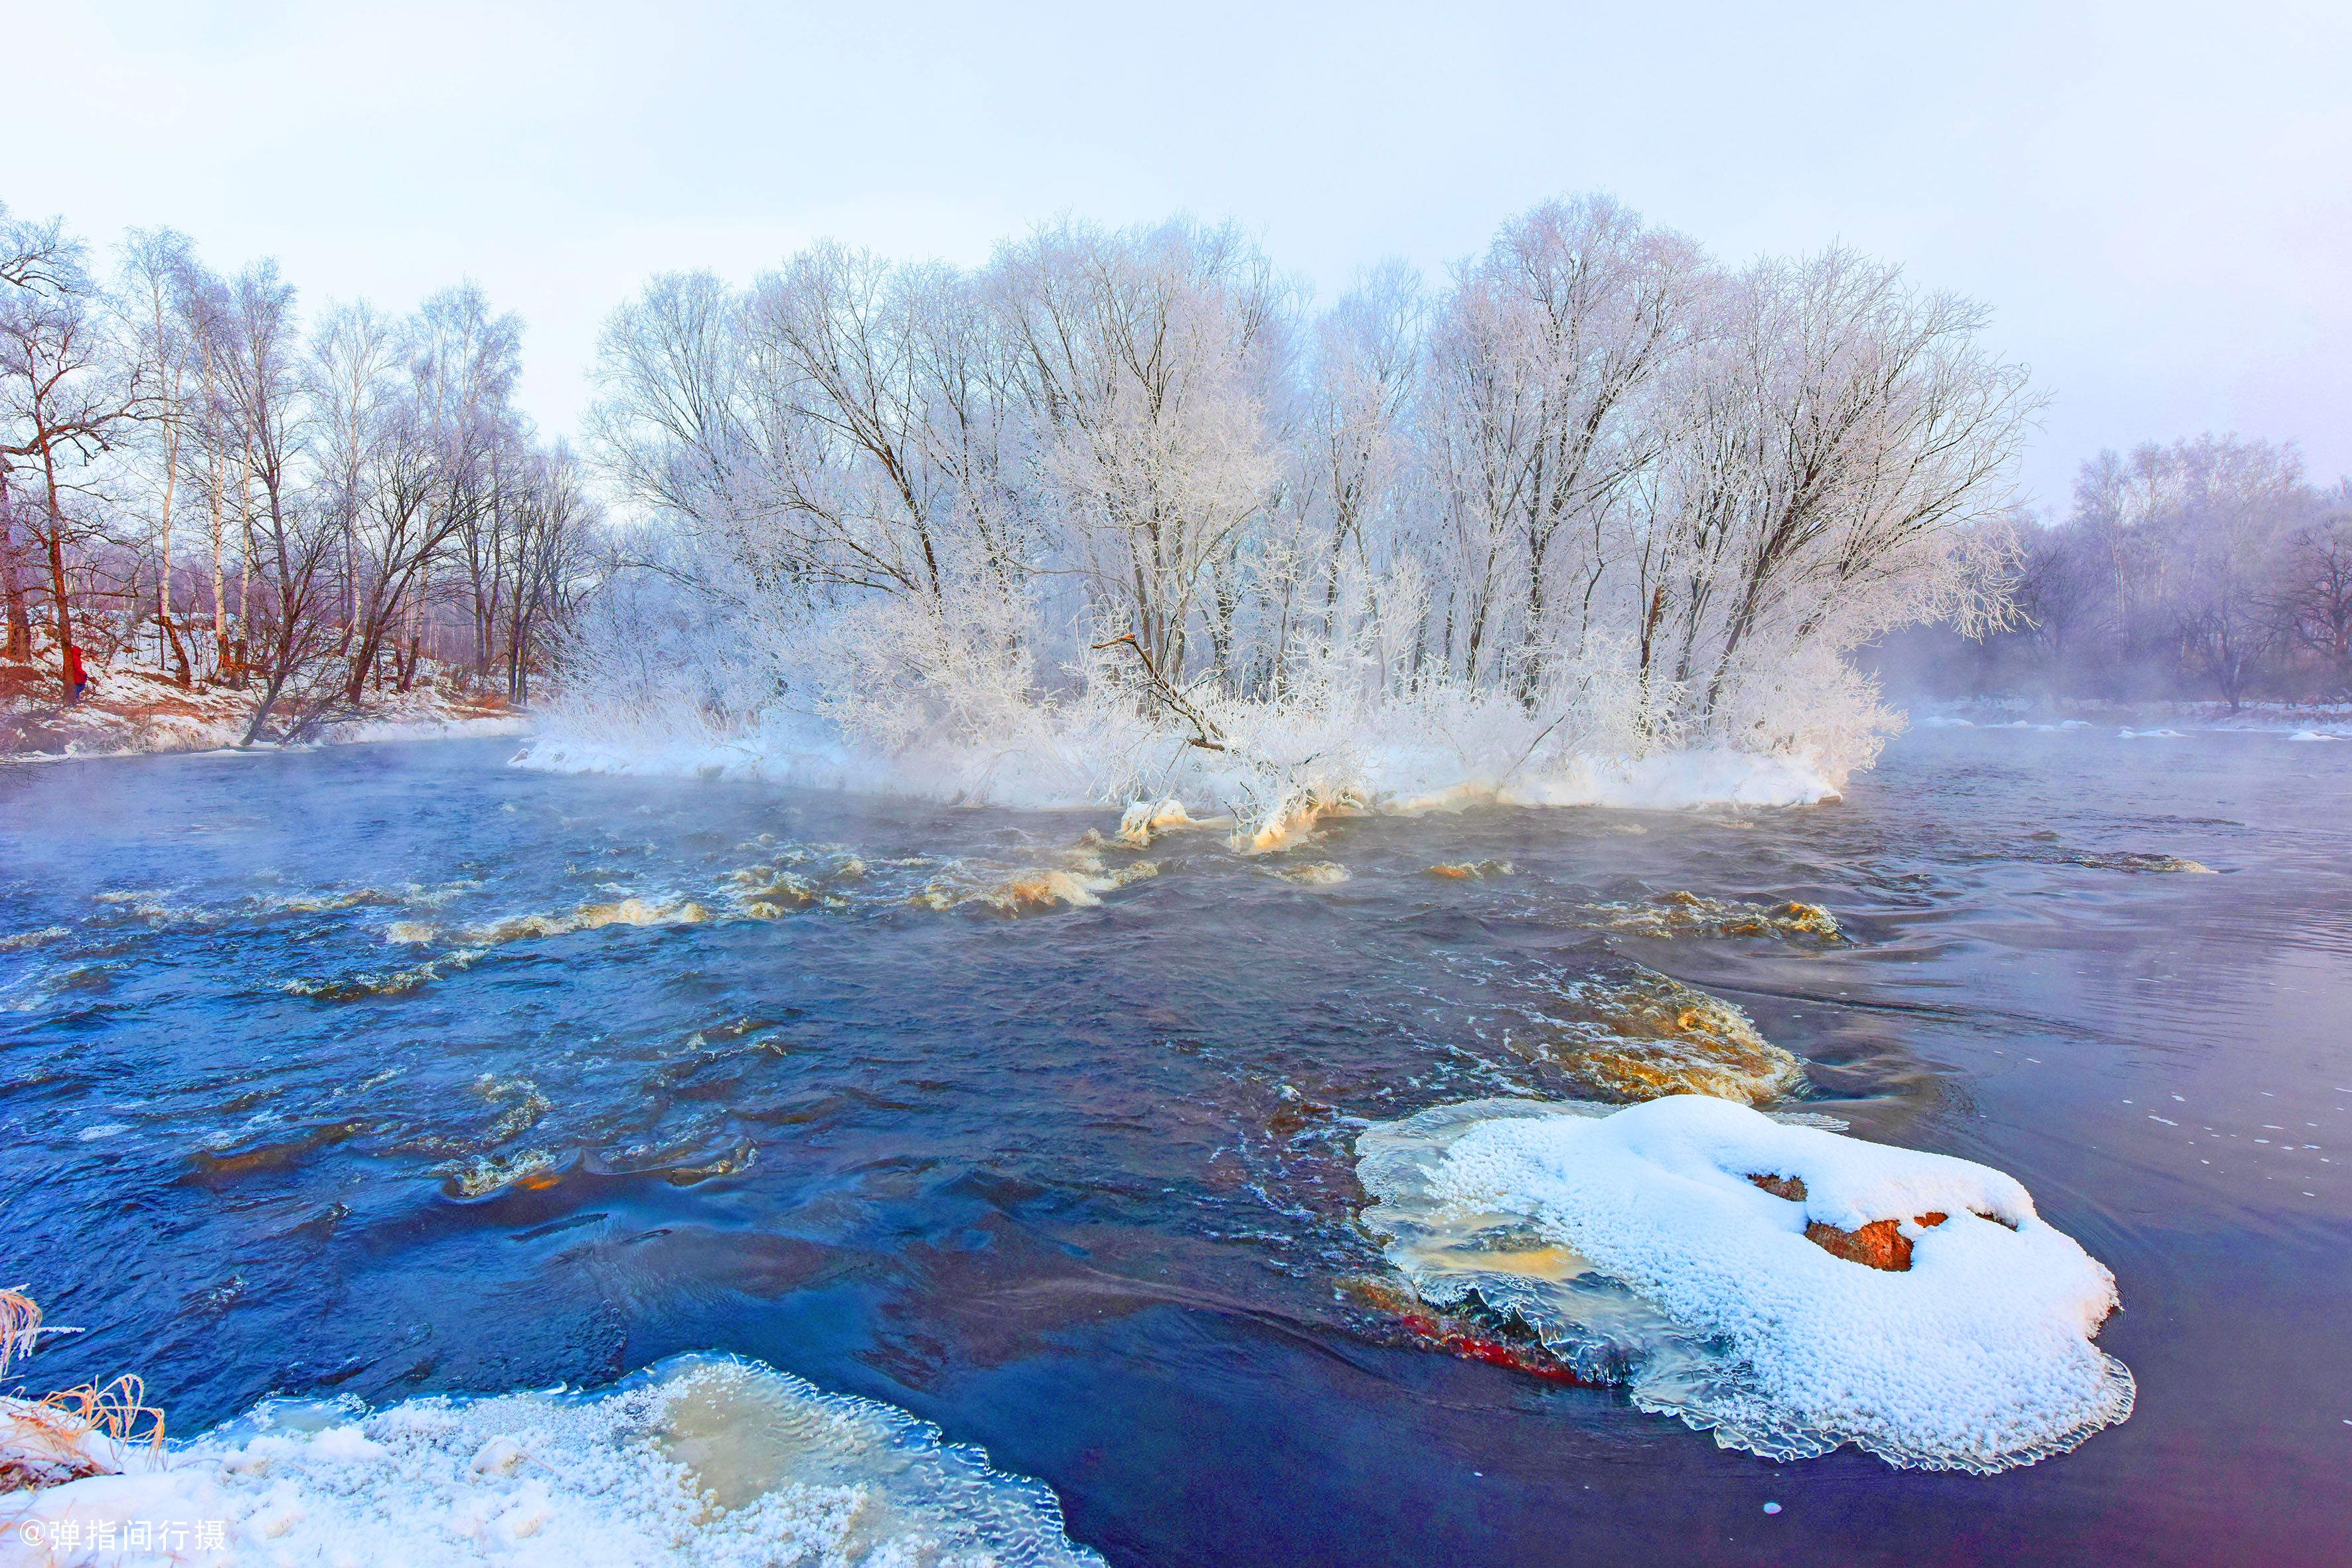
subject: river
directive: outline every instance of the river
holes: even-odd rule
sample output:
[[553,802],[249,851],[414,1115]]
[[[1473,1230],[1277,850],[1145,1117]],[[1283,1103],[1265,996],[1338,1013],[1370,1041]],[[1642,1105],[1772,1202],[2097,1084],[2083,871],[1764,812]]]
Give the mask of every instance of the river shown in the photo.
[[[1142,850],[1075,845],[1118,818],[919,806],[740,784],[549,775],[504,767],[511,741],[70,763],[0,773],[0,1256],[70,1336],[30,1363],[45,1386],[135,1370],[184,1435],[280,1393],[390,1404],[423,1394],[605,1384],[685,1352],[730,1352],[909,1412],[1059,1496],[1069,1537],[1118,1564],[1692,1563],[2341,1563],[2352,1539],[2352,743],[2295,743],[2278,734],[1915,731],[1834,805],[1772,811],[1510,810],[1333,821],[1281,855],[1235,855],[1214,830],[1171,832]],[[1425,1345],[1380,1305],[1381,1249],[1359,1226],[1353,1141],[1367,1125],[1454,1100],[1576,1092],[1528,1038],[1527,1009],[1598,963],[1609,949],[1734,1003],[1807,1065],[1804,1103],[1871,1138],[1999,1166],[2118,1277],[2124,1308],[2099,1341],[2137,1376],[2137,1413],[2070,1454],[1992,1477],[1899,1470],[1850,1449],[1786,1466],[1730,1451],[1608,1389],[1548,1382]],[[1843,942],[1637,920],[1683,891],[1745,906],[1799,900],[1832,911]]]

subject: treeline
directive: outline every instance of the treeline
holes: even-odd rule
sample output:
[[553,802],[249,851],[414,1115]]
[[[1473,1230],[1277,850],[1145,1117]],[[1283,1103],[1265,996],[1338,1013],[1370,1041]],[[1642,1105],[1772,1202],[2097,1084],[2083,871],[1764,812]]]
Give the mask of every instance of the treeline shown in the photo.
[[1534,208],[1432,288],[1393,265],[1320,310],[1239,232],[1181,222],[1115,232],[1067,222],[1003,244],[989,265],[965,271],[818,246],[741,289],[704,273],[659,279],[609,324],[593,445],[627,496],[667,524],[681,552],[671,580],[700,583],[711,619],[669,664],[646,664],[647,618],[614,623],[606,674],[617,690],[656,685],[715,712],[803,709],[895,748],[919,737],[975,739],[1009,703],[1051,701],[1108,684],[1201,748],[1228,746],[1249,705],[1353,720],[1360,741],[1398,740],[1412,708],[1416,741],[1469,750],[1445,725],[1493,706],[1532,719],[1510,743],[1861,748],[1878,719],[1840,656],[1892,627],[1940,617],[1975,627],[2000,613],[2007,473],[2032,404],[2021,373],[1980,347],[1981,310],[1845,251],[1732,268],[1603,197]]
[[568,447],[541,443],[512,403],[521,327],[469,285],[442,291],[404,319],[354,302],[300,316],[295,289],[268,260],[225,278],[205,268],[184,236],[132,230],[102,269],[58,221],[11,220],[0,205],[0,590],[5,596],[5,658],[62,679],[64,649],[152,658],[183,686],[226,683],[254,691],[249,741],[273,721],[290,732],[364,706],[372,690],[411,685],[423,658],[461,666],[520,701],[558,626],[592,582],[603,523]]
[[2060,521],[2021,519],[2013,614],[2007,626],[1971,644],[1948,634],[1917,636],[1883,656],[1906,681],[1948,696],[1983,694],[2128,700],[2151,700],[2352,701],[2352,479],[2324,489],[2307,481],[2293,445],[2210,436],[2138,447],[2126,457],[2106,450],[2081,467],[2070,511]]

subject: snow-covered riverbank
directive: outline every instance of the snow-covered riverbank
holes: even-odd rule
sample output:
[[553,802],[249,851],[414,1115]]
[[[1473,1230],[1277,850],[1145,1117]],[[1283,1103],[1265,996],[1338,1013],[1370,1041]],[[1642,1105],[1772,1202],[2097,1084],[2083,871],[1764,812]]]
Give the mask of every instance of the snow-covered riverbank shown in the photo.
[[[181,688],[166,675],[142,668],[102,666],[92,660],[93,679],[79,705],[60,705],[51,679],[12,680],[0,702],[0,762],[25,762],[218,750],[239,744],[254,710],[255,692],[226,686]],[[410,690],[371,693],[362,713],[323,725],[312,738],[322,742],[521,735],[531,727],[529,720],[496,699],[467,696],[441,685],[421,685]]]
[[1839,798],[1843,774],[1811,756],[1699,748],[1640,754],[1575,752],[1532,760],[1506,748],[1373,742],[1311,750],[1277,762],[1211,754],[1182,745],[1151,747],[1158,767],[1138,767],[1123,737],[1091,750],[1066,733],[1011,737],[999,748],[930,746],[883,757],[812,731],[782,729],[725,731],[688,712],[657,730],[644,723],[588,725],[553,716],[514,759],[520,767],[558,773],[751,780],[944,803],[1068,810],[1180,796],[1194,813],[1232,814],[1254,834],[1278,840],[1285,824],[1338,810],[1410,815],[1487,804],[1670,809],[1715,805],[1797,805]]

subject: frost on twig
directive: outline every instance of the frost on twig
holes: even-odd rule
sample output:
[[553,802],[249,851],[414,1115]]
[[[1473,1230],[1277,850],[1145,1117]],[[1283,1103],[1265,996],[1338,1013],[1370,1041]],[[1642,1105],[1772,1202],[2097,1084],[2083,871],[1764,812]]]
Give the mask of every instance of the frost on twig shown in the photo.
[[1191,726],[1193,732],[1188,744],[1213,752],[1225,752],[1231,750],[1223,731],[1187,699],[1184,692],[1164,679],[1133,632],[1092,646],[1094,652],[1122,646],[1131,650],[1141,667],[1148,689],[1162,707]]

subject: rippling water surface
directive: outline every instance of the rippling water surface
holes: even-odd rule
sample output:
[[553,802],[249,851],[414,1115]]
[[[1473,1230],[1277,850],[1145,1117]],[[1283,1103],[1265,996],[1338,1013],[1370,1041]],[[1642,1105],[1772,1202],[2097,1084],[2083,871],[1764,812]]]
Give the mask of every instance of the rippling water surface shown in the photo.
[[[74,1336],[34,1363],[47,1384],[136,1369],[188,1432],[278,1393],[363,1398],[606,1383],[681,1352],[732,1352],[914,1413],[1059,1493],[1072,1537],[1120,1563],[1697,1561],[2338,1563],[2352,1534],[2352,742],[1932,731],[1902,740],[1843,804],[1780,813],[1511,812],[1335,822],[1281,855],[1236,856],[1213,829],[1090,847],[1118,818],[914,807],[737,784],[546,776],[502,767],[510,742],[68,763],[0,773],[0,1256]],[[2101,1339],[2139,1378],[2137,1414],[2070,1455],[1993,1478],[1898,1471],[1851,1451],[1789,1466],[1728,1451],[1605,1390],[1545,1382],[1429,1348],[1382,1308],[1381,1250],[1359,1227],[1353,1141],[1363,1126],[1454,1100],[1580,1093],[1559,1047],[1609,1016],[1629,960],[1734,1004],[1805,1066],[1798,1105],[1846,1118],[1858,1134],[2000,1166],[2118,1276],[2126,1309]],[[1843,939],[1758,913],[1791,900],[1829,909]]]

